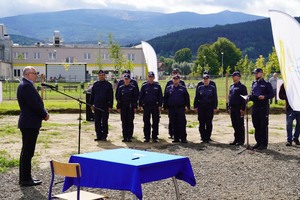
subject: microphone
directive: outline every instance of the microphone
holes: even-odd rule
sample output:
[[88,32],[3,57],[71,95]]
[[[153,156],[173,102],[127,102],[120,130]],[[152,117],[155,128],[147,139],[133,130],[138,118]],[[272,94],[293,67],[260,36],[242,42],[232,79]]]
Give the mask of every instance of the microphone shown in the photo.
[[44,83],[40,84],[45,87],[48,87],[55,90],[57,89],[56,86],[51,85]]

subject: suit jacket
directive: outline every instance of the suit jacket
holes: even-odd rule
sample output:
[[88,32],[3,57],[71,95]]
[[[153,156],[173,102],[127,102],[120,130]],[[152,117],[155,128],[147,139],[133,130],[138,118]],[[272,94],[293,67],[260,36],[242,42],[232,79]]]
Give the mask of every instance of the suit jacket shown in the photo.
[[40,128],[41,126],[42,120],[47,116],[47,112],[45,108],[42,100],[39,94],[33,84],[28,80],[24,78],[23,78],[21,82],[18,87],[17,93],[17,97],[20,109],[20,115],[18,124],[18,128]]

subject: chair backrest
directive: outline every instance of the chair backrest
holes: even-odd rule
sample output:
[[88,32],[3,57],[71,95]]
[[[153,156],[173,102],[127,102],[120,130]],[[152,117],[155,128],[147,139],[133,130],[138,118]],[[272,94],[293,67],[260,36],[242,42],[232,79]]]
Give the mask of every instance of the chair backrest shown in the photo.
[[77,188],[77,199],[79,200],[80,192],[80,183],[81,171],[80,164],[78,163],[63,163],[52,160],[51,159],[50,164],[52,175],[51,182],[50,184],[48,198],[49,200],[52,199],[52,188],[54,183],[54,179],[55,175],[57,175],[67,177],[77,178],[78,183]]
[[[63,163],[52,160],[52,161],[49,162],[52,163],[53,169],[55,174],[58,175],[67,177],[71,177],[76,178],[81,177],[81,171],[80,164],[78,163]],[[77,171],[78,169],[78,173]]]

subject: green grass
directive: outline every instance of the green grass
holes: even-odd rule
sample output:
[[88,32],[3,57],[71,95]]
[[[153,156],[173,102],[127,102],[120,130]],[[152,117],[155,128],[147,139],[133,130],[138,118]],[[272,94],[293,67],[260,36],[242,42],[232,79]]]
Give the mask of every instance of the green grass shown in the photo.
[[1,151],[0,152],[0,173],[8,172],[7,171],[7,169],[10,168],[14,167],[19,166],[19,160],[11,158],[8,153],[4,150],[3,150]]
[[[59,112],[59,113],[66,112],[78,112],[79,107],[79,103],[75,100],[67,97],[55,91],[46,91],[44,97],[44,103],[46,108],[52,113]],[[4,101],[0,105],[0,114],[19,114],[19,108],[18,104],[16,100],[16,93],[17,83],[3,83],[3,97]],[[231,78],[228,79],[227,90],[226,89],[226,83],[225,78],[217,78],[212,80],[216,81],[218,95],[218,99],[219,103],[218,108],[223,111],[225,110],[226,106],[226,95],[232,82]],[[85,103],[86,96],[80,86],[80,83],[59,83],[59,90],[63,92],[63,85],[78,85],[78,91],[64,91],[69,95],[77,99],[82,99]],[[270,109],[273,109],[280,113],[282,112],[285,105],[285,102],[279,99],[278,104],[272,104]],[[190,97],[191,107],[193,107],[193,105],[195,94],[195,89],[188,89]],[[248,92],[250,90],[252,79],[245,80],[243,78],[242,81],[247,86]],[[163,91],[168,80],[159,80],[159,84],[161,85]],[[197,84],[200,80],[185,80],[186,84],[190,83]],[[82,110],[86,110],[86,105],[82,103]],[[140,88],[144,81],[141,80],[138,82]],[[114,109],[116,106],[116,102],[114,99]],[[86,82],[84,87],[84,88],[88,87]],[[251,106],[253,102],[249,102],[249,106]],[[40,85],[37,82],[36,86]]]
[[9,135],[18,134],[19,132],[18,128],[17,130],[17,125],[12,125],[14,126],[10,125],[4,125],[6,126],[1,126],[0,129],[0,137],[8,136]]

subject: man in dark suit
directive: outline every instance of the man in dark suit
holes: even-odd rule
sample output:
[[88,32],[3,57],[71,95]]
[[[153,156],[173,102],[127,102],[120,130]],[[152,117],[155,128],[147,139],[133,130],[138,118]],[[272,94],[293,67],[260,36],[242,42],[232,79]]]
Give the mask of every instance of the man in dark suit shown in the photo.
[[31,175],[31,161],[34,154],[37,139],[41,125],[43,120],[47,121],[49,118],[49,114],[45,108],[42,100],[34,85],[37,79],[37,72],[35,68],[30,66],[28,66],[23,69],[23,78],[21,82],[18,87],[17,93],[17,97],[20,109],[20,115],[19,119],[18,126],[22,134],[22,148],[20,156],[20,165],[19,184],[22,186],[33,186],[40,185],[43,181],[33,179]]

